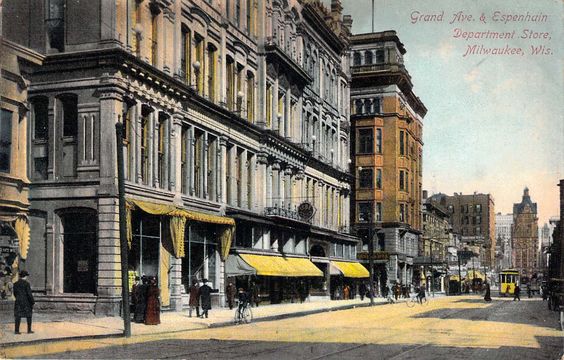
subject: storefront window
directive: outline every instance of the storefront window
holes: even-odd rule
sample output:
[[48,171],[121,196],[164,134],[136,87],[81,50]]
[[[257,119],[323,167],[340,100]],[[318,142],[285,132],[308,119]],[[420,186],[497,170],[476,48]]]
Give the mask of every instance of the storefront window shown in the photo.
[[134,270],[139,276],[145,275],[150,276],[158,276],[159,262],[159,254],[161,231],[161,224],[160,217],[138,213],[133,219],[133,239],[131,248],[128,259],[130,270]]
[[217,255],[218,248],[216,240],[217,234],[207,225],[196,224],[189,227],[185,241],[185,248],[188,255],[182,259],[182,280],[184,285],[188,285],[191,281],[195,280],[199,281],[205,278],[208,280],[211,287],[218,287],[217,265],[218,263]]

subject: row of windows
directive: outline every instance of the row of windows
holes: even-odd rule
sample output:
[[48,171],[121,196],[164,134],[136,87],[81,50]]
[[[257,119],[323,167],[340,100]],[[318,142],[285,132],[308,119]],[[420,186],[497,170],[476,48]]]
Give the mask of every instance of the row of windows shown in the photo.
[[[375,173],[373,168],[363,168],[359,170],[359,175],[358,173],[359,183],[359,189],[382,189],[382,168],[377,168]],[[374,178],[374,172],[376,175],[376,178]]]
[[367,65],[376,64],[383,64],[385,61],[385,53],[384,49],[379,49],[375,51],[371,50],[361,51],[355,51],[353,54],[353,66]]
[[354,100],[354,107],[355,111],[354,114],[357,115],[374,114],[378,114],[382,112],[381,105],[382,102],[380,98],[374,98],[372,99],[358,99]]
[[11,164],[11,156],[12,134],[12,130],[13,112],[6,109],[1,109],[0,124],[0,172],[10,172]]
[[470,223],[473,225],[478,225],[482,223],[482,220],[480,215],[476,216],[465,216],[460,218],[460,224],[463,225],[469,225]]
[[[482,208],[481,204],[464,204],[460,205],[460,213],[482,213]],[[448,205],[447,209],[449,213],[454,213],[454,205]]]

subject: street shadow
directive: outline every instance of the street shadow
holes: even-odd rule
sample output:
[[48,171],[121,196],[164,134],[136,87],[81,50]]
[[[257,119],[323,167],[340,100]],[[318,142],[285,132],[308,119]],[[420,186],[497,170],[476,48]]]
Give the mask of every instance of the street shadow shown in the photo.
[[460,299],[457,303],[472,303],[491,304],[486,308],[445,308],[432,310],[414,315],[411,318],[461,319],[459,320],[482,321],[489,321],[518,324],[525,324],[553,329],[560,329],[557,312],[553,312],[547,309],[546,302],[518,302],[499,300],[495,300],[487,303],[482,299]]
[[561,338],[555,337],[537,337],[540,348],[504,346],[498,348],[468,347],[453,347],[417,344],[392,344],[384,345],[357,343],[291,342],[257,341],[191,340],[170,339],[141,343],[107,347],[84,351],[64,352],[48,355],[43,355],[37,358],[77,359],[81,358],[96,359],[163,359],[267,359],[271,360],[302,359],[341,359],[345,358],[358,359],[384,359],[395,358],[424,360],[439,359],[493,359],[512,360],[516,358],[521,358],[530,360],[543,359],[557,359],[562,355]]

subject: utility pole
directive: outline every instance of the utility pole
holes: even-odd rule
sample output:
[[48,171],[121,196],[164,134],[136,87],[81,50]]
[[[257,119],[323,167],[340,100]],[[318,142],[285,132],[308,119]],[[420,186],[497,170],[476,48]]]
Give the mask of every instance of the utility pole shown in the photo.
[[461,261],[460,257],[457,252],[458,265],[459,283],[459,293],[462,294],[462,287],[461,270]]
[[373,277],[374,271],[374,261],[373,234],[372,227],[373,229],[373,215],[374,207],[370,213],[370,219],[368,232],[369,242],[368,240],[369,261],[369,265],[370,287],[370,306],[374,306],[374,295],[375,293]]
[[372,33],[374,33],[374,0],[372,0]]
[[434,278],[433,259],[433,241],[434,240],[430,239],[430,258],[431,276],[431,291],[433,298],[434,296]]
[[131,324],[129,304],[128,258],[128,248],[126,226],[125,190],[124,177],[124,167],[123,148],[124,130],[122,122],[116,122],[116,129],[117,155],[119,209],[119,225],[121,257],[122,292],[122,313],[124,321],[124,337],[131,337]]

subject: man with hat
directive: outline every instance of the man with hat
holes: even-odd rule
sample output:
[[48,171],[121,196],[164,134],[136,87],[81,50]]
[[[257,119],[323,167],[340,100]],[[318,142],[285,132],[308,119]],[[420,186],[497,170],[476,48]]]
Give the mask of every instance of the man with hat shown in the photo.
[[19,279],[13,286],[13,294],[15,298],[14,314],[15,316],[15,334],[21,334],[19,330],[22,316],[27,319],[27,333],[33,333],[32,328],[32,318],[33,306],[35,302],[32,293],[30,285],[26,278],[30,275],[27,271],[23,270],[19,274]]
[[202,309],[202,313],[201,318],[208,318],[208,312],[211,308],[211,293],[215,293],[219,292],[218,289],[213,289],[209,286],[207,284],[207,279],[202,279],[202,281],[203,285],[199,288],[199,292],[200,304]]

